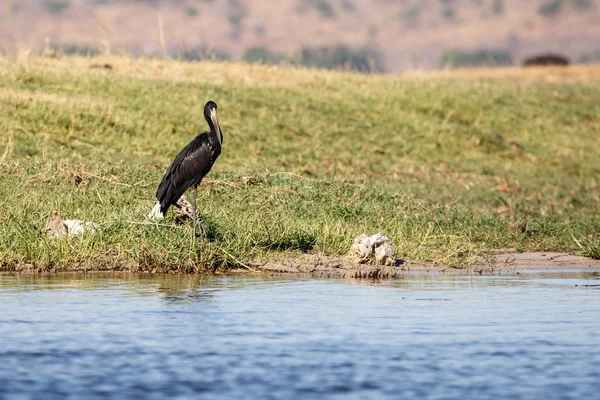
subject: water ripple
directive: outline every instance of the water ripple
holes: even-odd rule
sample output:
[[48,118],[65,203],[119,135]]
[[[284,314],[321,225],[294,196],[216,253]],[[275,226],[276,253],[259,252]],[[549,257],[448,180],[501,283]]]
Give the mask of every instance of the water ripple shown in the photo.
[[600,390],[600,349],[595,344],[600,336],[600,304],[597,291],[584,288],[598,281],[597,273],[507,275],[491,277],[413,275],[399,281],[369,282],[226,277],[110,275],[0,276],[0,398],[106,398],[273,398],[427,398],[530,399],[595,398]]

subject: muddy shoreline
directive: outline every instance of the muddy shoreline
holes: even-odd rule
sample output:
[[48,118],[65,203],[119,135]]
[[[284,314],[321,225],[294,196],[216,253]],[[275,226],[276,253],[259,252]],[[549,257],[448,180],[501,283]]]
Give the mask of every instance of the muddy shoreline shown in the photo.
[[[398,259],[396,266],[376,266],[353,263],[346,258],[307,254],[282,260],[274,261],[255,267],[255,271],[271,274],[281,275],[285,274],[294,275],[298,274],[319,277],[342,278],[396,278],[409,273],[430,273],[435,272],[466,274],[490,274],[508,272],[574,270],[600,271],[600,260],[595,260],[585,257],[562,252],[528,252],[504,251],[490,254],[476,265],[460,268],[446,268],[425,263],[421,263]],[[236,272],[249,272],[246,270],[236,270]]]
[[[257,274],[275,276],[298,276],[328,278],[353,278],[392,279],[413,273],[476,274],[483,274],[515,273],[529,271],[556,271],[583,270],[600,272],[600,260],[596,260],[563,252],[529,252],[503,251],[490,254],[483,258],[477,264],[461,268],[454,268],[399,259],[394,266],[378,266],[363,264],[358,264],[345,257],[333,257],[317,254],[309,254],[291,255],[261,263],[253,263],[241,268],[236,268],[225,270],[217,270],[214,275],[250,275]],[[176,271],[157,269],[148,270],[143,268],[139,270],[90,268],[75,267],[71,269],[51,270],[42,270],[30,264],[23,264],[14,269],[0,270],[0,274],[22,274],[99,273],[176,274],[185,275]]]

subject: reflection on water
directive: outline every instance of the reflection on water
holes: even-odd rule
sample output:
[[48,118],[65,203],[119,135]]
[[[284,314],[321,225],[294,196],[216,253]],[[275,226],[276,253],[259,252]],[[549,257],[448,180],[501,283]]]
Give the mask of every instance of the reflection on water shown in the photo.
[[69,394],[76,397],[171,398],[402,398],[595,398],[600,391],[600,316],[600,275],[592,272],[531,272],[518,275],[482,276],[428,274],[410,275],[396,281],[354,281],[251,277],[209,277],[180,275],[80,274],[29,276],[0,275],[0,398],[63,398]]

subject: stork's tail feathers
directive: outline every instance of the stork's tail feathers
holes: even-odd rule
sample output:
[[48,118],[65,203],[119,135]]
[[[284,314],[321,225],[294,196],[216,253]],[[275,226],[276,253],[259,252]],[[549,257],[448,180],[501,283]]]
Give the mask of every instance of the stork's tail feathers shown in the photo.
[[157,202],[150,213],[148,215],[148,219],[153,220],[159,220],[164,218],[164,214],[161,210],[161,206],[160,202]]

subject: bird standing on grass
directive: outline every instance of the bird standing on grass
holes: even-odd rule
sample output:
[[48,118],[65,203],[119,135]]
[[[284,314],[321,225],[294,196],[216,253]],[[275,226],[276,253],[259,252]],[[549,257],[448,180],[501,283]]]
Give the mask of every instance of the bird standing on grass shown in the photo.
[[192,204],[194,228],[194,238],[196,234],[196,229],[199,224],[201,231],[205,232],[204,228],[198,221],[196,207],[197,188],[204,177],[210,170],[220,153],[223,137],[217,117],[217,104],[210,100],[204,107],[204,116],[211,130],[199,134],[186,146],[180,151],[173,162],[166,171],[160,183],[156,193],[157,203],[149,215],[150,220],[163,218],[171,205],[178,207],[177,202],[188,188],[193,187],[194,191]]

